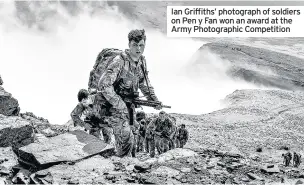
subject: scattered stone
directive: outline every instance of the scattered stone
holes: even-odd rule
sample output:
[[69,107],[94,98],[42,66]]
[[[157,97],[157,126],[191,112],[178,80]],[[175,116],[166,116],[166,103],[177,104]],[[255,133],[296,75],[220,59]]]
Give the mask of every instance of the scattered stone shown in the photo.
[[226,167],[226,165],[225,164],[221,162],[217,162],[217,165],[222,167]]
[[260,147],[256,149],[256,152],[262,152],[262,148]]
[[114,147],[106,144],[101,140],[97,138],[82,131],[74,131],[69,133],[63,134],[50,138],[47,143],[31,143],[30,145],[19,148],[18,152],[19,154],[19,160],[21,163],[34,168],[43,169],[62,162],[75,161],[82,159],[99,154],[104,155],[108,155],[108,153],[112,153],[114,151]]
[[191,168],[181,168],[181,172],[186,173],[190,173],[191,172]]
[[247,173],[248,177],[254,180],[258,180],[263,181],[264,179],[252,173]]
[[7,185],[8,184],[5,178],[0,177],[0,185]]
[[272,167],[268,168],[268,166],[263,166],[265,167],[261,168],[261,170],[263,173],[267,173],[271,174],[276,173],[280,173],[280,168],[279,170],[278,166],[274,166],[274,164]]
[[17,99],[13,98],[11,93],[6,92],[2,86],[0,89],[0,114],[7,116],[18,116],[18,115],[20,111],[19,103],[18,103]]
[[23,169],[21,170],[13,177],[12,182],[15,184],[29,184],[30,182],[30,171]]
[[137,172],[145,172],[150,169],[151,169],[152,165],[152,164],[142,162],[142,163],[135,164],[134,168],[137,170],[139,171]]
[[202,170],[200,167],[194,167],[194,170],[198,172]]
[[159,163],[163,163],[167,161],[176,159],[181,158],[183,158],[197,156],[199,155],[195,152],[189,149],[180,148],[176,148],[172,150],[170,150],[167,152],[162,154],[158,157],[158,161]]
[[205,168],[207,169],[211,169],[215,167],[214,165],[210,165]]
[[174,169],[164,166],[161,166],[155,170],[152,170],[151,174],[153,174],[157,176],[164,176],[169,178],[179,175],[180,172],[178,170]]
[[17,116],[7,116],[0,114],[0,147],[8,147],[12,146],[14,149],[17,148],[27,145],[33,142],[34,142],[33,135],[32,137],[33,129],[30,123],[22,118],[21,118]]
[[38,182],[42,180],[48,181],[52,181],[51,184],[64,184],[70,182],[77,182],[80,184],[92,184],[97,176],[102,176],[107,173],[110,175],[106,175],[105,179],[112,181],[116,179],[116,175],[108,173],[114,170],[115,166],[111,160],[98,155],[88,159],[78,162],[73,165],[62,164],[53,166],[47,169],[36,172],[34,177]]
[[[0,148],[0,173],[9,175],[11,173],[14,166],[18,164],[17,157],[13,151],[11,147],[7,147],[3,148]],[[7,174],[8,172],[9,174]]]

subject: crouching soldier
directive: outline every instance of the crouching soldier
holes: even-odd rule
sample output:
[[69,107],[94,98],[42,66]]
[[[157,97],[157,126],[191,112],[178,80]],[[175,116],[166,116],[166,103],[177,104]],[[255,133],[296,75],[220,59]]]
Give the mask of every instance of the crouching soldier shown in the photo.
[[89,92],[85,89],[80,89],[78,93],[78,103],[76,107],[73,110],[70,115],[73,121],[75,127],[78,126],[84,127],[85,131],[89,131],[90,134],[95,136],[96,137],[100,138],[100,130],[102,131],[103,137],[105,142],[109,144],[111,143],[111,130],[103,120],[99,113],[97,109],[97,107],[94,103],[94,95],[89,95]]
[[187,129],[185,128],[185,124],[182,124],[180,128],[178,130],[177,140],[178,146],[179,148],[183,148],[186,143],[187,143],[189,136]]

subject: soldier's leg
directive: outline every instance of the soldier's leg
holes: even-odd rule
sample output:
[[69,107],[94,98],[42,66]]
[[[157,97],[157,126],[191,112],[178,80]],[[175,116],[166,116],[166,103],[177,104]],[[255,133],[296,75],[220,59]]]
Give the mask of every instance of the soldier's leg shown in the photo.
[[150,142],[149,139],[145,138],[144,142],[145,144],[145,149],[147,153],[149,153],[149,149],[150,145],[149,147]]
[[89,134],[90,134],[98,138],[100,138],[101,134],[100,133],[100,129],[98,129],[94,127],[95,128],[90,129]]
[[111,112],[111,116],[109,116],[107,120],[113,129],[113,131],[115,138],[116,144],[117,156],[122,157],[126,156],[130,156],[134,143],[134,137],[129,124],[129,121],[128,116],[129,118],[128,112],[122,112],[118,110],[116,110],[112,108],[110,111]]
[[112,135],[111,137],[112,132],[110,127],[102,127],[101,129],[104,140],[107,144],[110,144],[111,143]]
[[134,137],[134,144],[132,148],[132,157],[136,157],[136,153],[138,140],[137,137],[138,139],[138,135],[134,135],[133,133]]
[[157,150],[159,155],[163,153],[162,150],[162,138],[160,136],[156,135],[155,136],[155,146]]
[[162,150],[163,153],[169,151],[169,143],[170,145],[169,139],[165,138],[162,139],[163,149],[162,147],[163,151]]
[[152,139],[148,139],[148,144],[149,142],[148,146],[149,144],[149,149],[150,157],[153,157],[151,158],[155,157],[155,146],[156,148],[155,143],[155,139],[154,138]]

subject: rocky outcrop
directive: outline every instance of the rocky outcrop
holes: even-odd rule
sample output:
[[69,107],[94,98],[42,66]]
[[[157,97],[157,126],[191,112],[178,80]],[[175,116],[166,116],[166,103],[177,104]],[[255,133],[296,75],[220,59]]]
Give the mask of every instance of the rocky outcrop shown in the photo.
[[[260,48],[254,47],[247,45],[239,45],[230,43],[217,42],[213,43],[209,43],[204,45],[197,51],[193,60],[188,66],[187,72],[191,71],[193,73],[203,70],[197,66],[201,64],[212,62],[216,62],[218,63],[213,65],[222,65],[227,67],[227,74],[231,77],[260,85],[288,90],[304,90],[304,59],[282,53]],[[209,51],[219,57],[223,61],[210,61],[202,60],[208,53]]]
[[3,87],[0,86],[0,114],[2,114],[8,116],[15,116],[19,114],[20,110],[19,104],[17,100],[13,96],[12,98],[12,94],[5,91]]
[[30,122],[27,121],[20,117],[16,116],[5,116],[0,114],[0,147],[7,147],[11,146],[15,148],[19,148],[19,147],[27,145],[33,142],[34,141],[33,136],[33,128]]
[[75,131],[63,134],[51,138],[47,138],[42,142],[38,142],[32,143],[26,146],[19,148],[18,153],[20,162],[27,166],[38,169],[43,169],[62,162],[74,162],[86,158],[99,154],[105,156],[111,155],[114,151],[114,147],[106,144],[101,140],[97,138],[82,131]]

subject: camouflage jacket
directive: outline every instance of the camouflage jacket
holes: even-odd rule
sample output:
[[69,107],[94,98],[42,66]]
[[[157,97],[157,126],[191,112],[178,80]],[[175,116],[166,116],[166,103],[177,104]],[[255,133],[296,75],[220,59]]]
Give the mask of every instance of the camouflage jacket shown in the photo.
[[156,134],[161,136],[170,137],[170,136],[172,133],[174,124],[173,123],[171,119],[169,118],[167,118],[163,121],[162,121],[158,118],[157,118],[153,120],[151,124],[154,125],[154,129],[153,129],[155,133]]
[[[101,119],[101,117],[98,111],[98,106],[95,105],[97,104],[93,104],[93,107],[90,107],[86,106],[81,102],[80,101],[70,114],[72,119],[74,123],[74,126],[84,126],[85,122],[83,120],[86,118],[84,117],[91,118],[89,119],[95,118],[99,120]],[[95,96],[94,95],[90,95],[89,98],[90,98],[94,101]],[[89,123],[92,125],[93,127],[93,123]]]
[[[129,55],[129,50],[125,50],[122,54],[115,57],[112,62],[108,67],[107,71],[101,77],[98,85],[100,90],[104,97],[114,108],[119,109],[126,109],[125,104],[121,98],[122,94],[129,95],[135,92],[138,92],[139,88],[143,94],[148,100],[152,100],[156,101],[158,100],[154,92],[154,88],[151,85],[149,80],[147,71],[145,58],[142,56],[137,64],[133,61]],[[145,73],[147,81],[145,80],[143,71],[141,66],[143,66]]]
[[189,136],[188,131],[187,129],[179,128],[178,130],[178,134],[177,138],[179,139],[188,140]]

